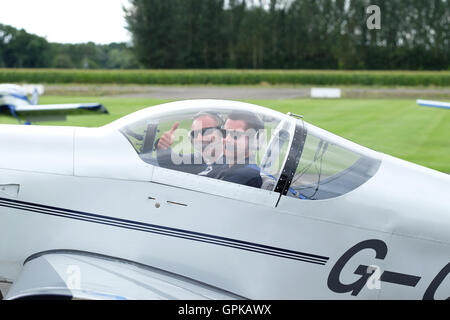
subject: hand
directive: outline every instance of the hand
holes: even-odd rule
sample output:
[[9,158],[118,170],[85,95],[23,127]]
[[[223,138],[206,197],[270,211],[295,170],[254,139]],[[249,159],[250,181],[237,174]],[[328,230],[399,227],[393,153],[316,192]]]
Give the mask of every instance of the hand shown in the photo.
[[163,133],[158,143],[157,148],[163,150],[170,148],[174,141],[174,133],[177,129],[179,125],[179,122],[175,122],[171,129],[168,131]]

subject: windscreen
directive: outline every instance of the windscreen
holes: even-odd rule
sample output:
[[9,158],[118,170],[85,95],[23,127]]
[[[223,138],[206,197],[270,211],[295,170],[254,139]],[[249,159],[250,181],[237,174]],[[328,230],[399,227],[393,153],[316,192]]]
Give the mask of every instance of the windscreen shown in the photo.
[[357,188],[367,181],[375,174],[378,169],[381,161],[371,155],[348,147],[346,143],[342,143],[345,139],[334,139],[329,135],[325,136],[318,131],[309,126],[299,163],[292,181],[289,196],[305,200],[322,200],[337,197],[345,194]]

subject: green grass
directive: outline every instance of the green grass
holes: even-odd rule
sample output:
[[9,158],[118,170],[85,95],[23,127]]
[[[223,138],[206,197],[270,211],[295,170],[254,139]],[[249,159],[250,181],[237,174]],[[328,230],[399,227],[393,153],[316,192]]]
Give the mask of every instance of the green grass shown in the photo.
[[[419,107],[411,100],[306,100],[253,100],[249,102],[268,107],[284,113],[291,112],[303,115],[305,120],[310,123],[367,147],[415,163],[444,172],[450,173],[450,110]],[[69,116],[67,122],[52,122],[43,124],[95,127],[103,125],[125,115],[145,107],[162,103],[167,100],[119,98],[85,97],[55,97],[47,96],[41,98],[40,103],[101,102],[109,109],[111,115],[85,116]],[[0,123],[16,123],[13,119],[0,115]]]
[[272,101],[254,101],[262,105],[273,108],[285,113],[289,111],[303,115],[306,121],[366,147],[450,174],[450,110],[420,107],[416,105],[415,101],[407,100],[335,100],[331,101],[317,100],[293,100],[280,102]]

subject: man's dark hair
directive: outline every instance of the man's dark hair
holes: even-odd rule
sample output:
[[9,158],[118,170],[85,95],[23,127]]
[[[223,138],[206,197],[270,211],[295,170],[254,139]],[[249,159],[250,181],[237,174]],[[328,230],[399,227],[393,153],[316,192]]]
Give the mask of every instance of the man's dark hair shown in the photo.
[[228,115],[228,119],[235,120],[241,120],[245,122],[246,124],[246,130],[250,129],[254,129],[256,131],[260,131],[258,130],[264,129],[264,124],[262,120],[256,115],[252,113],[243,111],[233,111]]

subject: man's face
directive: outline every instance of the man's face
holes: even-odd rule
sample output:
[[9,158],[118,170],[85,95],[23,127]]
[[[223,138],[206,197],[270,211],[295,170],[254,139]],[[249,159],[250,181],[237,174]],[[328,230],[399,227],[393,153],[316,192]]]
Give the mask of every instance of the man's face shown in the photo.
[[[193,136],[192,141],[195,149],[202,152],[203,157],[207,160],[212,157],[220,156],[223,152],[222,147],[222,136],[220,130],[217,129],[217,125],[216,120],[212,117],[206,115],[195,119],[192,124],[191,128]],[[206,129],[211,128],[208,130]]]
[[223,127],[226,131],[226,136],[224,137],[225,151],[225,155],[227,159],[227,163],[245,163],[245,159],[249,158],[249,138],[246,134],[246,125],[245,121],[241,120],[234,120],[228,119]]

